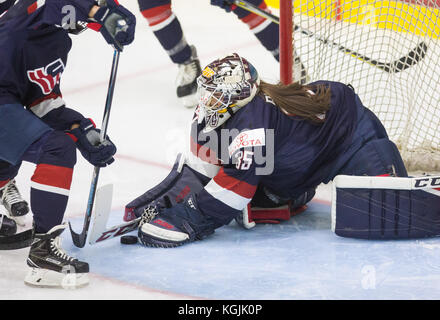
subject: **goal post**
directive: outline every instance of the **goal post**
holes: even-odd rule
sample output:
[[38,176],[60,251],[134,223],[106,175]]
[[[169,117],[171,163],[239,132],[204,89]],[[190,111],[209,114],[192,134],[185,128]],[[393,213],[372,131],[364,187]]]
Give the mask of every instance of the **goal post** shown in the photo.
[[[387,130],[390,137],[399,148],[409,171],[440,172],[440,0],[280,0],[280,78],[283,83],[293,81],[312,82],[318,80],[338,81],[352,85],[366,107],[370,109],[380,118]],[[304,68],[306,72],[298,72],[298,66]],[[293,33],[291,37],[285,35],[289,32]],[[285,20],[291,19],[291,24]]]
[[293,79],[293,17],[292,15],[293,11],[293,7],[292,0],[280,0],[280,18],[279,39],[280,37],[279,46],[280,76],[280,80],[283,84],[287,84],[292,83]]

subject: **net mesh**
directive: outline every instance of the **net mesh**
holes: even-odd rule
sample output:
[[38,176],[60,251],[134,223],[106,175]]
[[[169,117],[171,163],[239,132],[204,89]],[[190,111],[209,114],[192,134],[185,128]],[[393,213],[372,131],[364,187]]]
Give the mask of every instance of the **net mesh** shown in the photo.
[[307,82],[318,80],[327,80],[338,81],[352,85],[366,107],[370,108],[381,120],[386,128],[390,137],[397,145],[409,171],[440,172],[440,0],[415,0],[410,2],[373,0],[348,1],[302,0],[294,2],[293,22],[295,27],[293,34],[293,46],[295,60],[293,73],[295,81],[300,80]]

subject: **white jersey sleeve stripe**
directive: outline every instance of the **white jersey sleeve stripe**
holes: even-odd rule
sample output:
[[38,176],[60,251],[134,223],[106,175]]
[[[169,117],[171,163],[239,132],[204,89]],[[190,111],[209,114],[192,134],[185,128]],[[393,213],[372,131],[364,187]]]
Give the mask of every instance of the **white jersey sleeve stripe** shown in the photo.
[[189,152],[186,155],[186,163],[190,168],[207,177],[212,179],[212,178],[216,176],[219,171],[221,167],[202,160],[202,159],[196,156],[193,153]]
[[64,100],[60,97],[56,97],[58,98],[45,100],[38,104],[31,107],[30,109],[34,114],[40,118],[44,117],[47,113],[64,105],[66,105],[65,104]]
[[227,205],[228,206],[236,210],[243,210],[251,200],[250,198],[246,198],[239,195],[232,191],[226,189],[217,184],[213,179],[205,187],[205,189],[211,196]]

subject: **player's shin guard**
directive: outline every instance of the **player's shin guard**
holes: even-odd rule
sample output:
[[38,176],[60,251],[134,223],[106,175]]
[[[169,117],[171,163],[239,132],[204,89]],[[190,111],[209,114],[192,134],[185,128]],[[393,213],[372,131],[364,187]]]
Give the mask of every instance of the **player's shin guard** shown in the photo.
[[404,239],[440,236],[440,176],[425,176],[413,178],[346,176],[336,176],[333,185],[332,216],[332,229],[338,236],[368,239]]
[[33,286],[44,287],[53,287],[74,288],[83,286],[88,284],[88,279],[89,265],[85,262],[80,261],[68,255],[61,247],[61,240],[60,235],[68,225],[64,224],[54,227],[46,233],[35,233],[33,242],[28,256],[27,263],[30,268],[27,275],[24,280],[26,284]]

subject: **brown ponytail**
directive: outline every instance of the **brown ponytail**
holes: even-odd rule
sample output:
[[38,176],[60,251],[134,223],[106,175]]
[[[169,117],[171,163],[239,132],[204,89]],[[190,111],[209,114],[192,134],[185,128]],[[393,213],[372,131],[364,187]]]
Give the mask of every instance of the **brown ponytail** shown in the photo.
[[[319,117],[329,110],[331,94],[330,89],[322,85],[312,86],[302,85],[296,82],[289,85],[277,84],[271,84],[261,81],[259,87],[260,92],[270,97],[277,106],[285,113],[301,117],[314,123],[321,123],[325,121],[324,117]],[[310,94],[307,90],[311,90],[316,94]]]

